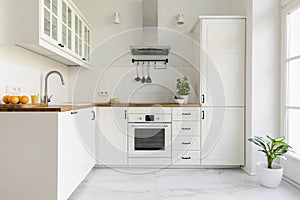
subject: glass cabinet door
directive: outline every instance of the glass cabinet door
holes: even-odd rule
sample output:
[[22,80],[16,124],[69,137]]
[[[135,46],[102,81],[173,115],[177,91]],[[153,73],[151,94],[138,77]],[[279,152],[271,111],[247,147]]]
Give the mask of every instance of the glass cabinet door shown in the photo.
[[42,31],[44,36],[45,35],[50,39],[56,41],[58,40],[58,4],[57,0],[44,0],[43,3],[43,31]]
[[64,47],[65,47],[69,50],[72,50],[72,20],[73,22],[72,15],[73,11],[71,7],[64,1],[62,1],[62,5],[61,9],[62,15],[61,30],[62,44],[59,46]]
[[90,59],[90,36],[91,38],[90,34],[90,31],[88,27],[86,26],[84,26],[84,55],[83,60],[89,61]]
[[81,59],[83,55],[83,23],[81,19],[76,15],[75,16],[75,52],[79,57]]

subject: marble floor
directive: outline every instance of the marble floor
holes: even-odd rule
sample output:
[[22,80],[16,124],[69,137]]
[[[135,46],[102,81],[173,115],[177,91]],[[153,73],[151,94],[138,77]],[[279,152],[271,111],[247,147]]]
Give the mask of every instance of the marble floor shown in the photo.
[[275,189],[270,189],[260,186],[256,176],[249,176],[240,169],[163,169],[155,171],[147,170],[138,170],[124,171],[112,169],[94,169],[71,196],[68,200],[264,200],[268,199],[277,200],[300,200],[300,191],[285,181],[282,182],[279,188]]

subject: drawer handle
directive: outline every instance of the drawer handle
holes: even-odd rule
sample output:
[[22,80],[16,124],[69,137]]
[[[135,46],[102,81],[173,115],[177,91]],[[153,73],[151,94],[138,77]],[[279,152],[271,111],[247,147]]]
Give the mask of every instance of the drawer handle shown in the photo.
[[190,142],[182,142],[183,145],[190,145],[192,143]]
[[182,128],[182,130],[191,130],[191,128]]
[[75,112],[71,112],[71,114],[78,114],[78,112],[74,111]]
[[182,113],[182,115],[186,116],[191,115],[191,113]]
[[191,159],[191,157],[182,157],[183,160],[187,160]]

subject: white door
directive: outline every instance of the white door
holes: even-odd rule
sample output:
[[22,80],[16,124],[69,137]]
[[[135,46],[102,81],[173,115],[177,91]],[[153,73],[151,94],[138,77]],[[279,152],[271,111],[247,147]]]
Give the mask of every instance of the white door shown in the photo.
[[203,50],[201,53],[201,78],[202,76],[201,85],[201,94],[200,98],[203,106],[244,106],[244,88],[245,54],[245,19],[206,19],[202,20],[201,29],[201,46]]
[[97,164],[104,165],[127,165],[127,107],[102,107],[97,109],[97,117],[96,130],[97,144],[96,148],[97,154]]
[[[91,135],[90,139],[92,139],[93,132],[88,132],[93,130],[86,130],[88,131],[80,134],[77,128],[81,126],[80,123],[77,127],[77,118],[81,118],[80,114],[81,110],[74,110],[66,112],[59,113],[58,128],[58,199],[63,200],[67,199],[76,188],[80,184],[90,171],[93,167],[95,162],[91,157],[80,135],[85,134]],[[84,112],[82,116],[85,116]]]
[[89,159],[87,158],[88,161],[87,164],[94,166],[95,162],[95,127],[96,117],[95,108],[84,108],[86,109],[82,109],[78,110],[78,113],[74,115],[75,119],[75,123],[78,135],[84,148],[85,148],[90,157]]
[[212,107],[210,108],[202,108],[201,135],[201,165],[244,165],[244,107]]

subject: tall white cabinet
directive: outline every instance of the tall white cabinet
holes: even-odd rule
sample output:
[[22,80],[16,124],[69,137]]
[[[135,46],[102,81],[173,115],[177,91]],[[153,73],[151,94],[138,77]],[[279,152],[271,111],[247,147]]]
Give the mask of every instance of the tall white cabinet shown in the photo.
[[200,70],[201,76],[199,98],[202,105],[201,112],[201,165],[244,165],[244,111],[245,101],[244,103],[245,89],[245,25],[246,21],[244,17],[234,16],[211,16],[209,17],[200,17],[198,21],[192,29],[192,34],[194,38],[200,45]]

